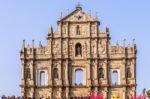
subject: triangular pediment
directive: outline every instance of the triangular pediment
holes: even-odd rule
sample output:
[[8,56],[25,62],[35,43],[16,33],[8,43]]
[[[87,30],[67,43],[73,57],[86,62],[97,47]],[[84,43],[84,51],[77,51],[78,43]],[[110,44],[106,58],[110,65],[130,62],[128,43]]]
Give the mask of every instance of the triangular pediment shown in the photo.
[[60,20],[61,21],[66,22],[64,21],[73,22],[81,22],[94,21],[99,21],[97,19],[86,13],[81,10],[83,9],[76,9],[76,10],[69,14],[65,17]]

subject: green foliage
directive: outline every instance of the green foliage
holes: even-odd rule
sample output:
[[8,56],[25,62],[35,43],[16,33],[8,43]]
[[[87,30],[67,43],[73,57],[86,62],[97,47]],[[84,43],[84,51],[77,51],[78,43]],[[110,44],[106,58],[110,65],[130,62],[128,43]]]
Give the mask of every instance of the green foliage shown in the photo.
[[150,99],[150,90],[149,90],[145,93],[147,93],[147,97],[149,97]]

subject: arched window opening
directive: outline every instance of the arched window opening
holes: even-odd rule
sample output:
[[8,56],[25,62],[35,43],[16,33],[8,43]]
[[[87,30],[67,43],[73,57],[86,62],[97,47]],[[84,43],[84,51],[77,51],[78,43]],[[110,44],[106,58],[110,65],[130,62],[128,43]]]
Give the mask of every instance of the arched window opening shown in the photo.
[[53,76],[54,79],[58,79],[58,68],[54,68],[54,69],[53,73],[54,71]]
[[75,72],[75,85],[77,85],[82,86],[83,84],[83,70],[81,69],[77,69]]
[[80,43],[76,44],[76,49],[75,47],[76,51],[76,56],[81,55],[82,55],[82,47]]
[[40,85],[42,86],[46,85],[46,75],[44,71],[41,71],[40,74]]
[[80,29],[79,24],[76,28],[76,34],[79,35],[80,35]]
[[111,78],[112,82],[113,85],[118,85],[119,82],[117,81],[119,81],[118,76],[118,72],[117,71],[113,71],[112,74],[112,80]]

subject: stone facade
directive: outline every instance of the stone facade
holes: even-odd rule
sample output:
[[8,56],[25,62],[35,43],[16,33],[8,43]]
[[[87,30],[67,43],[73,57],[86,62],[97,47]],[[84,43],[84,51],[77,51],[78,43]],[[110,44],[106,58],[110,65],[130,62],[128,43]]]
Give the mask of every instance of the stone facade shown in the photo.
[[[25,41],[23,42],[23,46],[21,50],[21,61],[22,73],[21,82],[22,80],[21,87],[21,92],[22,96],[28,96],[37,98],[44,97],[50,99],[62,99],[62,97],[66,97],[63,99],[74,99],[74,97],[82,97],[87,96],[90,91],[98,92],[102,92],[105,98],[106,99],[113,99],[113,94],[118,94],[119,98],[117,99],[127,99],[127,96],[131,94],[133,95],[136,94],[136,47],[135,43],[130,46],[118,46],[120,45],[113,46],[110,44],[109,29],[107,27],[105,32],[100,32],[99,26],[100,24],[99,20],[84,12],[83,12],[81,7],[77,6],[75,10],[71,13],[65,17],[60,19],[58,22],[58,28],[56,32],[53,32],[52,26],[49,30],[47,37],[47,46],[42,46],[41,42],[38,48],[34,48],[34,40],[31,47],[25,45]],[[78,71],[82,72],[83,76],[83,81],[78,85],[76,81],[77,77],[76,72]],[[113,75],[117,75],[115,79],[118,79],[114,82]]]

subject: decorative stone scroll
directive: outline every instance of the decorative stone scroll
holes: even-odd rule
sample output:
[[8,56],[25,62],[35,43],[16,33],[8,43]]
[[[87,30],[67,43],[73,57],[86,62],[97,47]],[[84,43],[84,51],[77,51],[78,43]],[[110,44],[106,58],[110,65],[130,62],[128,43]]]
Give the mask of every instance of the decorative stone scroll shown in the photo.
[[85,41],[83,48],[84,51],[86,56],[88,56],[87,49],[87,43]]
[[105,53],[105,45],[104,44],[100,44],[100,53]]
[[67,53],[67,44],[64,43],[63,48],[63,55],[66,55]]
[[105,44],[102,43],[102,40],[99,40],[98,45],[99,43],[99,54],[103,54],[107,51],[105,51],[106,49]]
[[57,44],[54,40],[53,45],[54,43],[53,47],[54,51],[53,49],[53,54],[55,55],[59,55],[60,53],[59,45],[57,41]]

